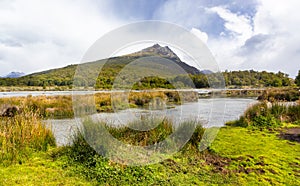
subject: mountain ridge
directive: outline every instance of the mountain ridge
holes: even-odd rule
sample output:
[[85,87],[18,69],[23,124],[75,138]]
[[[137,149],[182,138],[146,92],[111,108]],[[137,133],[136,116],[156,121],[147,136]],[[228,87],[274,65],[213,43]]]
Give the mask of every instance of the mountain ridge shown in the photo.
[[18,72],[12,71],[14,72],[11,72],[8,74],[2,77],[5,78],[18,78],[26,75],[26,74],[22,72]]

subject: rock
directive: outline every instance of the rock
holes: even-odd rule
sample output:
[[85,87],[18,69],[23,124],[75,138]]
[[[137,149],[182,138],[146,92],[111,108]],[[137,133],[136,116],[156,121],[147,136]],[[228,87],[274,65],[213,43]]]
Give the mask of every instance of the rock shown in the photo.
[[0,114],[1,117],[13,117],[17,114],[21,113],[21,109],[17,106],[7,106],[3,108],[1,113]]

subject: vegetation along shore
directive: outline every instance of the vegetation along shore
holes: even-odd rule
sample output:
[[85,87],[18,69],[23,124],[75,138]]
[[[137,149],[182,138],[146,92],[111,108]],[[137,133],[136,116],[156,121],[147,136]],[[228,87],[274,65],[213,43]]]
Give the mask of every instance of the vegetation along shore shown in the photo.
[[[205,151],[199,152],[199,144],[205,130],[200,123],[195,123],[195,132],[183,148],[171,157],[159,163],[143,166],[128,166],[116,163],[97,153],[87,143],[80,131],[72,137],[73,141],[71,146],[56,147],[54,138],[50,130],[46,128],[41,119],[46,115],[38,111],[52,104],[60,108],[70,108],[66,105],[57,105],[59,104],[71,102],[71,98],[67,96],[62,96],[51,99],[50,97],[37,97],[15,98],[11,99],[12,104],[22,103],[24,111],[14,117],[6,117],[1,119],[0,136],[1,155],[0,160],[0,182],[4,185],[20,184],[25,185],[106,185],[127,185],[131,184],[138,185],[210,185],[214,184],[225,185],[299,185],[300,171],[300,161],[299,157],[300,149],[299,136],[300,114],[299,95],[295,105],[286,105],[280,103],[282,96],[275,96],[269,92],[262,101],[246,110],[243,116],[237,121],[228,122],[226,127],[222,127],[212,145]],[[124,142],[140,146],[145,146],[162,140],[175,130],[169,120],[163,120],[155,129],[143,132],[125,128],[116,128],[107,126],[111,134],[116,138]],[[165,93],[156,93],[159,97],[170,99]],[[109,99],[104,96],[100,98],[99,103]],[[271,106],[265,101],[272,96]],[[8,101],[1,99],[3,104]],[[135,94],[131,97],[139,96]],[[35,106],[37,110],[32,110]]]

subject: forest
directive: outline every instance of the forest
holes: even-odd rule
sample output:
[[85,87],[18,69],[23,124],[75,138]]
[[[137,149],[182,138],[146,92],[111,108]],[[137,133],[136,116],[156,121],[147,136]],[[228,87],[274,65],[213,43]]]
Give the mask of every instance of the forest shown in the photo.
[[[264,71],[260,72],[252,70],[247,70],[243,71],[228,71],[222,72],[225,82],[227,88],[237,88],[250,87],[254,88],[271,87],[282,87],[291,86],[295,84],[300,85],[299,73],[295,80],[289,77],[288,74],[281,72],[276,73]],[[192,87],[199,88],[206,88],[211,87],[210,84],[222,81],[220,78],[214,78],[214,74],[205,74],[200,73],[196,74],[170,76],[167,79],[156,76],[144,77],[130,87],[133,89],[162,88],[171,89],[175,87],[178,88]],[[75,73],[76,65],[72,65],[70,66],[56,70],[52,70],[42,73],[33,74],[18,78],[0,78],[0,86],[36,86],[46,88],[56,86],[67,86],[71,88],[74,82],[73,77]],[[118,71],[117,68],[111,67],[100,73],[97,80],[82,77],[82,79],[76,80],[81,83],[76,86],[93,87],[97,89],[111,89]],[[132,82],[132,79],[125,79],[129,77],[124,77],[123,81]],[[192,81],[194,85],[190,85]],[[210,79],[210,82],[207,80]]]

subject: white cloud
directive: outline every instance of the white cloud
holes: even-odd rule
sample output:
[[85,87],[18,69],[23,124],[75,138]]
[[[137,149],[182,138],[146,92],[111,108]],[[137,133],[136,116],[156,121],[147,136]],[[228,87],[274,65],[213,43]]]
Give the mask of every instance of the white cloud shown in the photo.
[[105,33],[123,23],[105,10],[107,8],[105,2],[96,5],[93,1],[82,1],[60,0],[47,1],[29,0],[26,1],[20,0],[15,1],[1,1],[0,14],[0,65],[1,63],[0,75],[3,75],[12,70],[23,71],[27,73],[62,66],[68,64],[80,62],[81,58],[90,45]]
[[[282,71],[286,72],[294,76],[300,68],[300,32],[300,1],[296,0],[283,1],[265,0],[260,0],[253,18],[246,12],[230,9],[233,2],[218,4],[209,3],[205,1],[191,0],[193,1],[168,0],[161,7],[157,7],[152,18],[167,21],[180,25],[189,29],[208,45],[222,69],[248,69]],[[66,65],[72,63],[78,63],[91,44],[105,33],[130,21],[123,19],[117,12],[111,11],[110,7],[118,4],[105,1],[98,2],[91,0],[82,1],[60,0],[46,0],[42,1],[34,0],[0,0],[0,75],[4,75],[12,70],[23,71],[28,73]],[[137,20],[134,16],[132,20]]]
[[163,6],[159,7],[154,14],[154,19],[169,21],[173,23],[178,24],[187,28],[197,27],[205,25],[209,21],[208,17],[209,17],[204,6],[201,5],[205,4],[201,1],[197,0],[184,1],[180,0],[169,0],[171,1],[166,1]]
[[299,13],[300,1],[295,0],[283,1],[262,0],[260,5],[257,9],[257,13],[253,19],[254,25],[254,34],[264,34],[269,35],[270,39],[265,42],[266,47],[262,50],[255,53],[251,56],[246,59],[245,63],[254,63],[254,65],[258,64],[258,65],[265,69],[276,71],[281,70],[295,76],[297,72],[300,67],[299,58],[300,60],[300,38],[299,34],[300,28],[300,18]]
[[201,31],[201,30],[194,28],[192,28],[191,30],[191,34],[192,33],[198,37],[199,39],[205,43],[207,43],[208,39],[208,37],[207,33]]
[[264,70],[275,71],[284,71],[294,77],[300,67],[299,58],[300,60],[300,38],[299,34],[300,28],[300,19],[298,7],[300,7],[300,1],[282,1],[262,0],[257,8],[257,12],[253,18],[248,17],[230,12],[228,9],[220,7],[211,8],[225,21],[224,27],[229,31],[230,35],[229,37],[224,35],[219,38],[209,38],[208,44],[220,65],[221,69],[231,69],[229,70],[246,69]]
[[242,39],[243,40],[247,39],[252,36],[252,30],[251,21],[246,16],[242,15],[238,15],[234,13],[233,13],[227,9],[222,7],[214,7],[209,9],[210,11],[215,12],[225,21],[224,27],[233,34],[234,34],[234,37],[237,37]]

